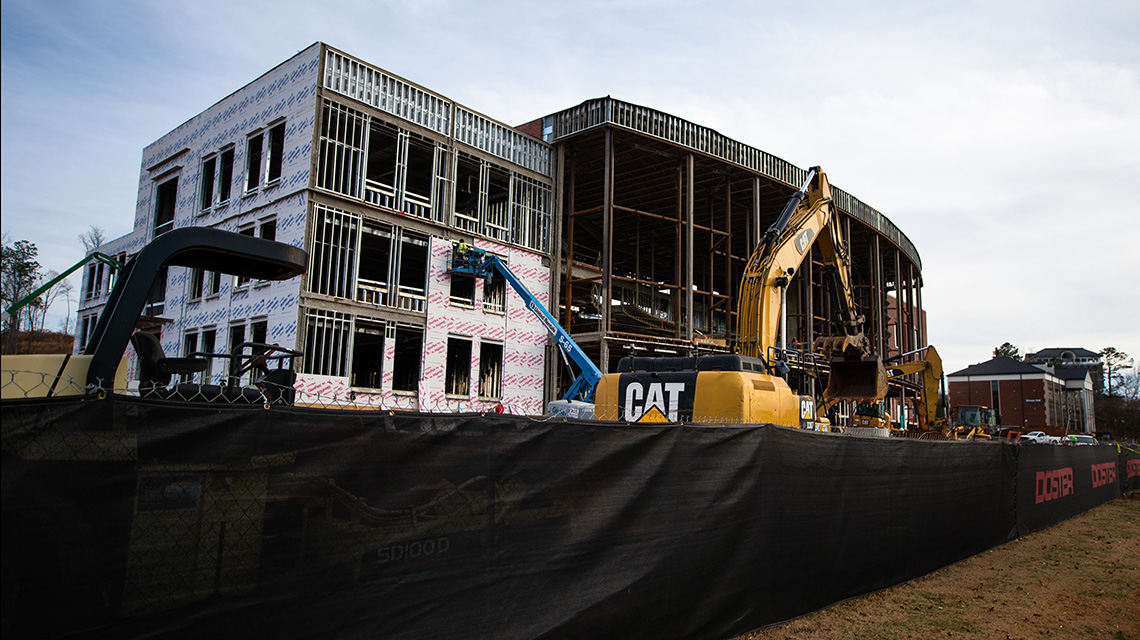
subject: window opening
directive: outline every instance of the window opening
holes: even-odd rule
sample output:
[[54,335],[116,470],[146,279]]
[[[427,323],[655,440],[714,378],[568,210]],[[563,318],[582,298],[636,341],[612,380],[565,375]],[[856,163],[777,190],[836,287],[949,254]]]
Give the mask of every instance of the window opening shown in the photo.
[[393,235],[391,226],[377,223],[365,223],[362,228],[360,258],[357,281],[357,301],[374,305],[389,305],[390,277]]
[[154,317],[163,315],[164,310],[164,305],[168,271],[168,267],[162,267],[156,275],[154,280],[142,315]]
[[478,232],[478,219],[480,184],[480,164],[464,156],[460,155],[457,160],[455,194],[455,226],[473,232]]
[[407,151],[404,198],[404,211],[414,216],[431,219],[432,187],[434,181],[435,157],[435,146],[418,140],[409,138],[407,145]]
[[201,179],[200,202],[199,207],[202,212],[208,211],[213,205],[214,194],[217,163],[217,156],[211,156],[203,161],[201,172]]
[[271,218],[262,222],[259,229],[259,237],[266,240],[275,241],[276,239],[276,218]]
[[428,245],[427,236],[406,231],[401,239],[399,281],[397,306],[402,309],[419,312],[424,312],[426,299],[425,291],[428,269]]
[[450,277],[450,301],[456,304],[473,307],[475,302],[475,276],[462,274],[452,273]]
[[220,158],[220,164],[218,172],[218,202],[219,206],[223,206],[227,204],[230,199],[232,189],[234,157],[235,154],[233,146],[222,151]]
[[260,183],[262,162],[263,144],[263,134],[259,133],[247,140],[246,159],[246,174],[245,191],[248,193],[257,189]]
[[500,314],[505,313],[506,291],[506,279],[497,271],[488,276],[484,281],[483,306],[484,310]]
[[[230,326],[229,335],[229,354],[234,357],[228,361],[230,366],[232,366],[236,361],[240,361],[240,356],[244,353],[245,349],[240,347],[246,340],[246,327],[243,322],[242,324],[234,324]],[[247,375],[237,379],[230,379],[230,384],[245,385],[247,381]],[[231,367],[230,371],[234,371]]]
[[[250,278],[243,276],[235,276],[235,285],[234,283],[235,290],[245,288],[251,280]],[[251,237],[255,237],[255,228],[252,226],[245,228],[238,231],[239,234]]]
[[361,181],[365,151],[365,141],[367,129],[367,115],[326,100],[323,106],[320,145],[318,163],[318,187],[344,194],[356,198],[360,197]]
[[189,276],[189,288],[188,299],[191,301],[197,301],[202,299],[204,293],[205,277],[205,272],[200,269],[191,269]]
[[282,122],[269,130],[268,134],[267,165],[266,180],[268,185],[274,184],[281,178],[283,163],[284,141],[286,130],[285,122]]
[[352,316],[344,313],[320,310],[310,310],[308,314],[305,351],[303,369],[307,373],[331,376],[344,376],[346,372],[345,364],[351,332]]
[[[188,332],[184,335],[183,348],[183,356],[187,357],[198,350],[198,332]],[[185,373],[181,375],[181,382],[191,382],[193,379],[193,373]]]
[[206,275],[206,287],[207,297],[215,297],[220,294],[221,284],[221,278],[219,272],[208,272]]
[[448,342],[446,361],[446,394],[451,395],[467,396],[469,392],[471,369],[471,340],[449,337]]
[[479,396],[484,398],[497,399],[501,398],[502,376],[502,365],[503,345],[490,342],[482,342],[480,346],[479,387]]
[[398,145],[398,137],[394,130],[378,122],[373,122],[370,127],[368,140],[367,167],[365,190],[365,201],[375,205],[395,210],[395,185]]
[[484,234],[492,238],[506,242],[510,240],[509,230],[510,218],[510,176],[505,172],[493,169],[487,169],[487,190],[486,209]]
[[417,392],[420,375],[423,333],[421,328],[401,327],[396,328],[394,339],[393,390],[398,391]]
[[381,323],[357,320],[355,327],[352,356],[352,363],[351,386],[357,387],[379,389],[382,383],[382,367],[384,351],[384,343],[385,325]]
[[173,229],[174,218],[177,196],[177,188],[178,178],[176,177],[161,184],[157,187],[155,200],[154,237],[161,235]]
[[[216,339],[216,329],[211,328],[201,330],[200,345],[201,352],[207,354],[211,354],[215,353]],[[207,362],[206,368],[202,373],[202,384],[209,384],[212,382],[214,358],[206,358]]]
[[511,195],[512,205],[511,240],[515,244],[545,252],[549,251],[549,238],[551,199],[551,191],[550,187],[527,177],[512,173]]
[[355,288],[354,273],[356,266],[356,254],[360,218],[346,212],[324,206],[319,204],[316,209],[317,221],[314,227],[312,248],[310,254],[311,259],[307,287],[310,292],[341,298],[352,299]]

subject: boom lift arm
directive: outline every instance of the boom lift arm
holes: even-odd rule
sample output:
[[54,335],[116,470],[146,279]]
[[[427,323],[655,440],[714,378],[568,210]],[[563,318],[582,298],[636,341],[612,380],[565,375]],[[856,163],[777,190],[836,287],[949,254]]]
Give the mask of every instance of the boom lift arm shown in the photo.
[[595,389],[602,376],[601,372],[569,334],[545,307],[526,287],[500,258],[481,249],[469,248],[462,244],[454,251],[450,272],[478,276],[487,276],[494,272],[500,273],[524,301],[527,308],[536,315],[564,353],[580,369],[580,373],[563,397],[564,400],[579,400],[589,403],[593,402]]

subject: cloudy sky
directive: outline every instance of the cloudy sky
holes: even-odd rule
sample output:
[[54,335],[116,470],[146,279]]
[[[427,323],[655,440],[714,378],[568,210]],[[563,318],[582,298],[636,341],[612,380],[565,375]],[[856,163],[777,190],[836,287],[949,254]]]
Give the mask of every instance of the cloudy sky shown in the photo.
[[61,271],[83,256],[77,235],[96,224],[114,238],[131,230],[142,147],[312,43],[321,40],[506,123],[519,124],[605,94],[676,115],[803,166],[823,165],[832,182],[886,214],[914,243],[921,253],[930,336],[951,371],[988,359],[995,346],[1010,341],[1024,352],[1054,346],[1115,347],[1140,358],[1140,3],[1134,0],[938,2],[580,0],[573,2],[410,0],[320,2],[173,2],[114,0],[2,0],[2,231],[9,239],[34,241],[44,267]]

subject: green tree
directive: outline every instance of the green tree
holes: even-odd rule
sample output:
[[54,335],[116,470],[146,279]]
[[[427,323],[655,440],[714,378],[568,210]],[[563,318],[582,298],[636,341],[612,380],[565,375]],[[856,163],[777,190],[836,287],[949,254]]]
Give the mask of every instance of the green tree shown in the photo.
[[1009,342],[1005,342],[1000,346],[995,348],[993,352],[993,357],[1008,357],[1017,360],[1022,360],[1021,355],[1018,347]]
[[1124,372],[1129,369],[1133,369],[1134,361],[1127,353],[1119,351],[1113,347],[1105,347],[1098,353],[1102,358],[1104,363],[1106,382],[1106,395],[1113,396],[1113,383],[1121,381]]
[[2,248],[2,259],[0,259],[0,305],[4,310],[4,328],[6,349],[6,353],[15,353],[18,335],[23,320],[28,320],[30,326],[38,308],[35,304],[29,304],[9,315],[6,309],[34,291],[40,275],[40,265],[36,259],[38,250],[35,244],[23,240],[14,243],[4,242]]

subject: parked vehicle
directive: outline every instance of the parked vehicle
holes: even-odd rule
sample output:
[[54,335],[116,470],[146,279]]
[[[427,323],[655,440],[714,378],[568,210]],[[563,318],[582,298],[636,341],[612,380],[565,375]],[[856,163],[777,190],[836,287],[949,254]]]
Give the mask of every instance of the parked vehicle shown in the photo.
[[1062,443],[1071,446],[1089,446],[1098,445],[1099,443],[1095,437],[1088,435],[1069,435],[1062,438]]
[[1019,439],[1019,443],[1026,444],[1037,444],[1044,443],[1047,437],[1045,433],[1041,431],[1034,431],[1021,435]]

